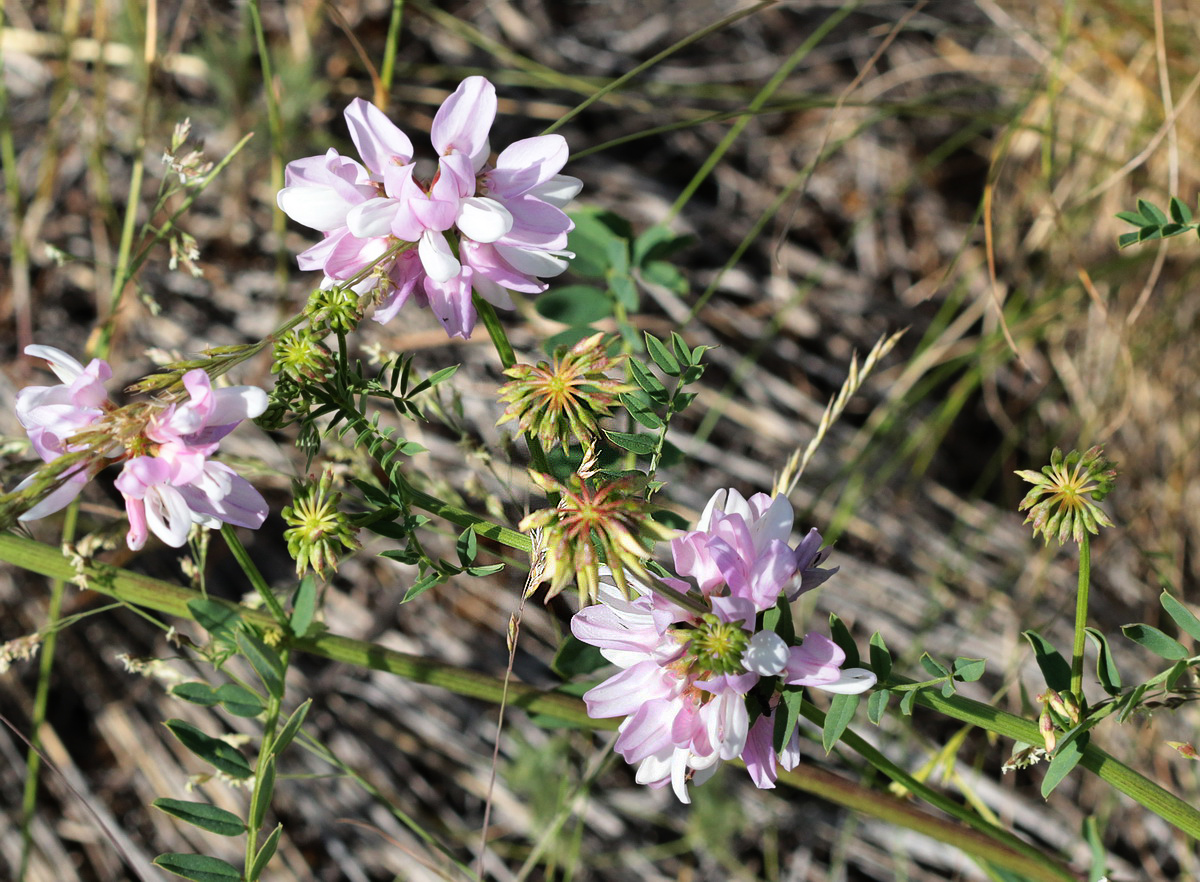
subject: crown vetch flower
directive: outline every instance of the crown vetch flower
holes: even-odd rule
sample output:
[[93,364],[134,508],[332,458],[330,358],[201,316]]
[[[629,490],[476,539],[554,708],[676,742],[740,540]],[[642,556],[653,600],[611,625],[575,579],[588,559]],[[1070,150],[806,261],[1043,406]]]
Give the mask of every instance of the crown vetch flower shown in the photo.
[[378,288],[380,300],[375,320],[389,321],[409,299],[431,308],[450,336],[470,337],[476,320],[471,291],[501,308],[513,308],[509,290],[538,294],[548,286],[539,277],[555,276],[566,268],[566,234],[574,226],[562,209],[582,186],[577,179],[559,174],[568,154],[565,141],[556,134],[522,140],[501,152],[494,167],[488,167],[490,129],[497,110],[495,87],[483,77],[466,78],[436,112],[430,138],[439,158],[436,173],[428,182],[417,177],[411,140],[379,110],[358,98],[345,111],[346,121],[362,162],[340,156],[335,150],[289,163],[285,187],[276,198],[281,209],[296,221],[324,233],[325,239],[299,256],[301,269],[322,269],[326,288],[348,280],[382,258],[396,243],[410,243],[354,287],[360,293]]
[[[877,677],[865,669],[845,668],[846,654],[826,636],[810,631],[797,645],[790,645],[777,633],[763,629],[762,612],[803,590],[804,571],[820,562],[809,537],[793,549],[789,544],[793,512],[783,496],[772,499],[761,494],[746,500],[733,490],[721,490],[710,501],[694,530],[672,541],[676,570],[697,580],[696,588],[674,577],[663,580],[671,589],[703,600],[712,610],[702,614],[681,608],[629,573],[623,579],[634,595],[626,598],[614,572],[603,568],[597,594],[599,602],[581,609],[572,620],[572,633],[583,642],[599,647],[604,656],[623,670],[583,695],[591,717],[624,717],[614,748],[631,764],[638,764],[637,781],[656,788],[670,784],[680,801],[689,802],[687,783],[702,783],[722,760],[742,757],[757,787],[774,787],[777,764],[789,769],[798,762],[799,748],[794,732],[780,756],[774,751],[773,709],[783,688],[805,686],[835,693],[859,694],[874,685]],[[774,678],[767,711],[752,722],[745,696],[765,678]]]
[[[49,464],[63,456],[91,455],[89,459],[67,466],[67,479],[20,515],[21,520],[33,520],[57,511],[77,495],[91,475],[110,462],[124,462],[115,484],[123,495],[130,524],[127,541],[131,549],[141,549],[151,531],[172,547],[184,545],[193,522],[212,527],[225,523],[258,528],[269,510],[260,493],[228,466],[208,459],[218,448],[221,440],[242,421],[262,414],[269,402],[263,390],[248,386],[213,389],[209,375],[199,368],[186,372],[181,381],[189,398],[162,406],[141,404],[118,408],[108,400],[102,384],[113,374],[107,363],[95,359],[86,367],[53,347],[33,346],[27,352],[47,359],[64,384],[53,387],[30,387],[17,394],[17,411],[37,451]],[[37,472],[18,485],[17,491],[33,487],[40,477]]]
[[[48,463],[67,453],[84,449],[67,442],[72,436],[99,420],[112,405],[103,384],[112,377],[112,369],[106,361],[95,358],[85,367],[68,354],[54,347],[42,345],[30,345],[24,350],[27,355],[44,359],[62,383],[52,386],[31,386],[18,391],[15,401],[16,416],[27,432],[35,452]],[[88,468],[82,463],[65,474],[57,487],[18,517],[23,521],[34,520],[56,512],[70,503],[82,490],[88,479]],[[30,475],[14,489],[20,491],[32,485],[37,475]]]

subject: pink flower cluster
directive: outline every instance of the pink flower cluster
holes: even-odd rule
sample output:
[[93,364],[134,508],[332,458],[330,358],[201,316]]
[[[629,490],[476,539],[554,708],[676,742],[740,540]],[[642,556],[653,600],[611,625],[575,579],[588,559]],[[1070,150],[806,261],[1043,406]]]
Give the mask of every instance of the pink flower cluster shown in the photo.
[[464,80],[439,108],[432,124],[431,141],[438,154],[437,170],[429,181],[417,178],[412,141],[378,109],[358,98],[345,109],[345,118],[362,162],[338,154],[336,150],[288,163],[284,188],[277,196],[278,206],[295,221],[323,233],[324,239],[298,256],[301,269],[323,271],[325,288],[346,282],[381,257],[399,241],[416,245],[385,261],[353,288],[360,293],[382,286],[376,321],[389,321],[409,299],[430,307],[450,336],[470,337],[476,318],[471,289],[497,307],[512,309],[509,291],[540,293],[548,287],[540,277],[555,277],[567,267],[567,234],[574,226],[562,209],[583,186],[578,179],[559,174],[569,155],[565,140],[559,134],[534,137],[511,144],[489,165],[489,132],[497,110],[495,87],[486,79],[475,75]]
[[[155,411],[135,438],[123,438],[95,451],[100,457],[123,462],[123,470],[114,483],[123,495],[130,526],[126,539],[131,550],[141,549],[151,531],[171,547],[184,545],[193,523],[215,528],[225,523],[257,529],[269,510],[261,494],[227,465],[210,459],[224,437],[242,421],[260,415],[267,406],[267,395],[259,388],[247,386],[213,389],[208,375],[198,368],[185,374],[182,381],[190,399]],[[16,394],[16,412],[36,451],[46,463],[81,448],[71,442],[72,437],[116,410],[103,385],[113,374],[107,362],[94,358],[86,368],[68,354],[50,346],[28,346],[25,354],[45,359],[62,384],[45,387],[27,387]],[[62,484],[20,516],[25,521],[40,518],[63,508],[79,494],[89,477],[90,471],[81,464]],[[17,487],[21,490],[33,482],[33,475]]]
[[[681,579],[663,579],[669,587],[702,599],[713,612],[702,615],[686,610],[627,576],[639,595],[627,600],[607,577],[601,582],[600,603],[580,609],[571,622],[572,633],[580,640],[600,648],[605,658],[623,669],[583,695],[590,717],[624,717],[615,747],[627,762],[638,765],[636,781],[657,788],[671,784],[680,801],[688,803],[687,781],[701,783],[712,775],[720,761],[741,757],[758,788],[773,788],[779,764],[791,770],[800,758],[796,734],[778,756],[773,746],[774,712],[782,687],[807,686],[835,693],[861,693],[875,684],[877,678],[867,669],[844,668],[845,654],[826,636],[809,632],[799,645],[789,646],[776,632],[762,629],[760,614],[774,606],[782,593],[789,601],[834,573],[817,567],[825,558],[815,529],[796,547],[789,546],[793,515],[786,498],[759,494],[747,500],[734,490],[719,490],[711,499],[695,529],[671,541],[677,573],[694,580],[699,594]],[[746,697],[755,689],[755,707],[764,709],[752,723]],[[757,686],[766,678],[776,678],[770,696]]]

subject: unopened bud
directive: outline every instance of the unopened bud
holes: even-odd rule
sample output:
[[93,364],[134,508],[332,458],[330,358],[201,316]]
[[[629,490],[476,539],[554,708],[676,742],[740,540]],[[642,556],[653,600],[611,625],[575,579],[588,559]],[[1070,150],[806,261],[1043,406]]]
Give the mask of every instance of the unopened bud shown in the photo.
[[1045,748],[1048,752],[1053,752],[1056,746],[1057,742],[1055,725],[1049,711],[1048,707],[1044,707],[1039,717],[1038,726],[1044,742]]

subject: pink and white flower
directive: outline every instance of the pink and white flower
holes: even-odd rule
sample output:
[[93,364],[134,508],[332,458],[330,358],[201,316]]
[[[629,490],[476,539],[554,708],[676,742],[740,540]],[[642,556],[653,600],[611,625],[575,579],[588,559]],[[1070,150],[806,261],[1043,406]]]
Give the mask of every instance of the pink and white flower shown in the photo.
[[[17,412],[41,458],[49,462],[64,454],[90,448],[100,463],[124,461],[115,483],[123,495],[130,524],[127,539],[130,549],[141,549],[151,531],[173,548],[184,545],[193,523],[218,528],[223,522],[257,529],[269,512],[262,495],[227,465],[211,460],[222,439],[242,421],[258,416],[267,408],[267,396],[260,388],[245,386],[214,389],[207,373],[196,368],[182,377],[188,398],[153,413],[136,432],[121,431],[110,443],[89,438],[85,448],[69,439],[111,411],[116,411],[102,385],[113,373],[106,362],[94,359],[86,368],[65,353],[48,346],[30,346],[26,353],[45,358],[63,383],[53,387],[28,387],[17,394]],[[20,516],[20,520],[32,520],[56,512],[77,496],[95,469],[81,465],[61,484]],[[17,489],[28,487],[36,476],[29,476]]]
[[[16,415],[26,430],[34,449],[45,463],[76,449],[67,443],[71,436],[95,422],[112,406],[103,384],[112,377],[112,369],[105,360],[94,359],[85,367],[68,354],[54,347],[42,345],[30,345],[24,350],[27,355],[44,359],[62,383],[52,386],[33,386],[24,388],[17,393],[15,404]],[[23,521],[35,520],[60,510],[78,496],[88,479],[87,469],[82,465],[67,475],[62,483],[18,518]],[[23,489],[33,481],[32,475],[17,485],[17,490]]]
[[216,528],[223,522],[253,528],[261,526],[269,510],[258,491],[226,465],[207,458],[217,450],[221,440],[241,422],[259,415],[267,408],[267,395],[260,389],[246,385],[213,390],[210,377],[199,368],[184,374],[183,383],[190,397],[186,402],[172,404],[149,421],[144,436],[155,444],[152,455],[137,456],[127,461],[116,483],[125,500],[130,526],[127,541],[132,550],[141,549],[151,531],[171,547],[183,546],[193,523]]
[[[604,573],[597,603],[580,610],[572,620],[572,633],[580,640],[600,648],[604,657],[623,669],[583,695],[590,717],[623,717],[615,747],[627,762],[638,765],[637,781],[657,788],[670,784],[680,801],[690,802],[686,784],[703,782],[722,760],[744,758],[758,787],[774,787],[776,763],[792,769],[799,756],[795,735],[778,758],[773,748],[774,731],[771,712],[759,715],[752,726],[747,696],[754,691],[754,707],[773,706],[781,690],[808,687],[836,693],[860,694],[877,682],[870,670],[844,667],[847,656],[830,639],[812,631],[793,646],[775,632],[763,629],[761,613],[793,595],[806,567],[814,569],[819,557],[804,543],[791,548],[792,511],[785,498],[757,495],[748,501],[731,489],[713,496],[695,529],[672,541],[676,571],[697,580],[695,589],[679,579],[663,580],[673,589],[706,601],[712,612],[699,615],[653,593],[649,587],[626,575],[636,595],[627,600]],[[771,677],[768,694],[759,684]]]
[[476,320],[471,291],[500,308],[513,308],[509,292],[539,293],[548,287],[540,277],[556,276],[567,267],[567,234],[574,225],[562,210],[582,185],[577,179],[559,174],[568,156],[565,140],[556,134],[522,140],[501,152],[494,167],[488,167],[490,129],[498,109],[495,88],[485,77],[466,78],[435,113],[430,140],[438,155],[437,173],[427,182],[416,177],[411,140],[379,110],[358,98],[344,111],[361,163],[334,152],[289,163],[286,186],[276,198],[281,209],[294,220],[324,233],[326,238],[300,255],[301,269],[322,269],[326,287],[348,280],[381,258],[395,243],[410,243],[414,249],[402,252],[354,287],[360,294],[383,283],[375,320],[388,321],[409,299],[430,307],[450,336],[470,337]]

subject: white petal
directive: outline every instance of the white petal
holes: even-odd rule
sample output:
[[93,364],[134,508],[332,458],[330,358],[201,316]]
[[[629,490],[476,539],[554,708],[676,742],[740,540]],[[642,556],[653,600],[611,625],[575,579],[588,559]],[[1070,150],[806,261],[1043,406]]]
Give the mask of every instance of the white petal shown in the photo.
[[192,512],[177,489],[168,485],[153,485],[147,489],[145,499],[148,526],[163,542],[172,547],[182,547],[186,542],[192,523]]
[[[48,494],[28,510],[19,516],[18,520],[24,522],[36,520],[56,512],[67,506],[82,490],[86,482],[74,480],[68,480]],[[36,476],[36,472],[18,484],[14,491],[18,491],[31,484]]]
[[753,635],[742,657],[742,662],[747,669],[763,676],[775,676],[782,672],[786,666],[789,656],[789,650],[785,641],[773,631],[764,630]]
[[293,220],[307,227],[324,232],[333,231],[345,225],[347,213],[352,206],[341,193],[328,186],[298,185],[284,188],[277,193],[277,204],[282,211]]
[[377,197],[355,206],[346,214],[345,223],[352,235],[358,238],[371,238],[389,235],[392,222],[400,208],[401,201],[385,197]]
[[671,776],[672,788],[679,801],[685,804],[690,804],[691,800],[687,788],[687,776],[689,751],[677,748],[672,756],[671,765]]
[[70,384],[83,373],[84,369],[80,363],[68,354],[54,347],[36,344],[27,346],[24,351],[26,355],[43,359],[47,361],[52,371],[66,384]]
[[761,553],[775,538],[786,543],[790,538],[793,522],[793,509],[787,498],[781,494],[772,499],[771,504],[759,519],[753,523],[751,532],[756,550]]
[[640,784],[648,784],[670,778],[672,771],[672,761],[676,748],[668,747],[664,751],[645,757],[639,766],[635,778],[636,782]]
[[421,237],[418,247],[418,254],[428,276],[436,282],[443,283],[457,276],[461,270],[461,266],[455,257],[444,235],[440,232],[427,230]]
[[827,692],[843,694],[859,694],[866,691],[876,684],[877,678],[875,674],[865,669],[857,668],[841,670],[841,676],[838,681],[828,684],[815,684],[811,687]]
[[568,262],[550,252],[535,251],[498,245],[497,250],[507,263],[519,272],[538,277],[551,277],[560,274],[568,268]]
[[571,176],[558,174],[554,176],[547,181],[531,189],[527,194],[557,207],[562,208],[567,204],[582,190],[583,182],[579,179]]
[[695,530],[702,532],[707,532],[710,528],[712,517],[714,510],[724,511],[725,500],[729,491],[722,489],[718,489],[708,501],[702,513],[695,526]]
[[456,223],[461,232],[471,239],[483,243],[492,243],[504,236],[513,228],[513,217],[505,207],[495,200],[484,197],[468,197],[461,201]]
[[267,395],[262,389],[252,386],[238,386],[214,390],[213,397],[213,409],[205,425],[222,426],[259,416],[266,410],[268,403]]
[[728,491],[727,498],[722,510],[728,515],[736,514],[740,515],[748,526],[754,522],[755,515],[748,502],[736,489],[730,488]]

